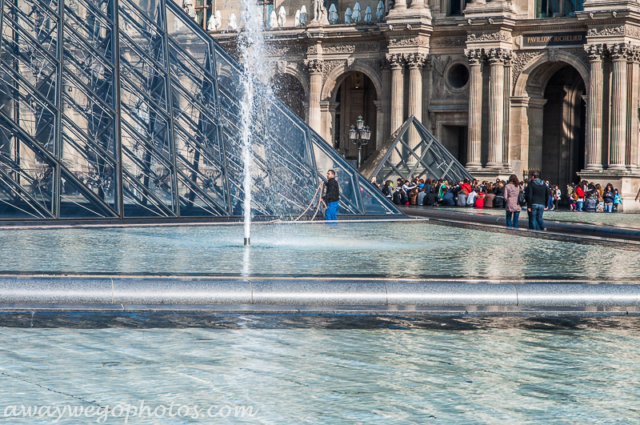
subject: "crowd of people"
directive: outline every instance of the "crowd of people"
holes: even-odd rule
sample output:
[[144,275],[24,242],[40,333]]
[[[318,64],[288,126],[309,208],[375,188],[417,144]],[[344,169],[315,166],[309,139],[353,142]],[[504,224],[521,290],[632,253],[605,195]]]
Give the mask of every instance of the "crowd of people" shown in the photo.
[[532,172],[528,181],[520,181],[516,175],[511,175],[507,181],[498,178],[495,182],[464,179],[456,182],[415,178],[407,181],[399,177],[395,183],[389,180],[385,181],[380,187],[383,194],[396,205],[413,205],[485,208],[501,208],[506,210],[507,226],[517,228],[519,215],[524,207],[528,212],[529,227],[538,230],[546,230],[543,219],[543,212],[558,210],[561,204],[568,204],[571,211],[616,212],[622,201],[617,189],[610,184],[603,188],[599,185],[583,181],[578,184],[569,184],[564,195],[557,185],[541,180],[538,172]]

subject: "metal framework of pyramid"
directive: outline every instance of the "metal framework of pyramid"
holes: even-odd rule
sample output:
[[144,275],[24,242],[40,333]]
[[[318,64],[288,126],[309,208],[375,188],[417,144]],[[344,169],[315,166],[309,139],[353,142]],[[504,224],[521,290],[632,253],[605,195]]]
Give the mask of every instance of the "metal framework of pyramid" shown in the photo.
[[[171,0],[0,0],[0,219],[54,219],[85,218],[120,219],[144,217],[240,217],[243,197],[240,130],[241,68]],[[270,217],[295,216],[304,212],[328,169],[336,170],[342,193],[340,213],[347,215],[377,215],[400,214],[376,189],[300,119],[277,100],[262,100],[254,124],[252,214]]]
[[465,168],[428,130],[419,120],[412,115],[392,136],[385,145],[369,158],[360,171],[369,178],[375,178],[378,183],[382,183],[387,180],[395,181],[397,178],[410,179],[414,177],[447,180],[451,182],[462,180],[466,178],[472,180],[472,176]]

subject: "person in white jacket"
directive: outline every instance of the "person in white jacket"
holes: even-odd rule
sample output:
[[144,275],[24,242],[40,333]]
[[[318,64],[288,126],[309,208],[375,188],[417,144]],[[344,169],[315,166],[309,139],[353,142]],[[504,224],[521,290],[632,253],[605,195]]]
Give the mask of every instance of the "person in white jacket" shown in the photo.
[[473,190],[468,194],[467,199],[467,206],[470,206],[474,208],[476,195],[477,195],[475,190]]

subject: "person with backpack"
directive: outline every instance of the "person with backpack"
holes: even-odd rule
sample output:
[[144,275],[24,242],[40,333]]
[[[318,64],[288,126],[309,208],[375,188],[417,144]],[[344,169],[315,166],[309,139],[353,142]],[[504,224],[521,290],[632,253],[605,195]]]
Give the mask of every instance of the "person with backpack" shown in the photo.
[[506,220],[507,228],[511,228],[518,229],[518,225],[519,215],[522,209],[520,205],[520,194],[522,193],[519,181],[516,175],[512,174],[509,178],[508,182],[504,189],[504,195],[506,214]]

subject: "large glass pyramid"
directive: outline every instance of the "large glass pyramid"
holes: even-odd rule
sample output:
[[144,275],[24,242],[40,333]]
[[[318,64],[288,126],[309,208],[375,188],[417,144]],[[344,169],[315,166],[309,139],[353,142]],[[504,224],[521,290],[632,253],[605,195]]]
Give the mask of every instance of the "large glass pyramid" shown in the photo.
[[395,182],[397,178],[410,179],[414,177],[429,179],[441,179],[453,182],[467,179],[472,180],[472,176],[465,168],[428,130],[419,120],[412,115],[392,136],[384,145],[363,164],[360,171],[369,178],[375,178],[377,182],[382,183],[387,180]]
[[[171,0],[0,0],[0,219],[132,218],[143,217],[224,217],[241,216],[243,195],[240,132],[241,68]],[[400,213],[385,198],[313,131],[277,100],[264,101],[256,118],[253,175],[253,215],[270,217],[297,216],[306,209],[328,169],[336,170],[342,193],[340,213],[351,215],[383,215]]]

